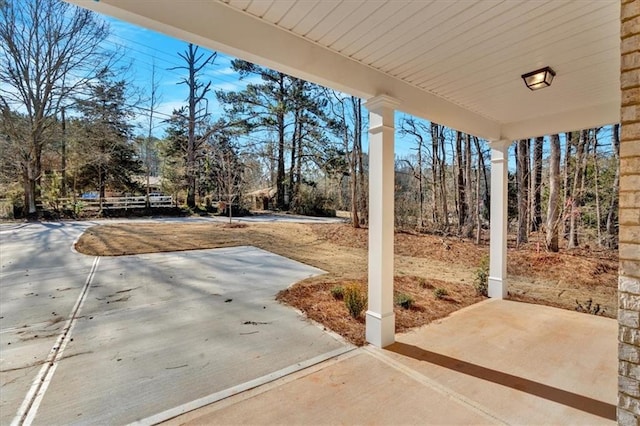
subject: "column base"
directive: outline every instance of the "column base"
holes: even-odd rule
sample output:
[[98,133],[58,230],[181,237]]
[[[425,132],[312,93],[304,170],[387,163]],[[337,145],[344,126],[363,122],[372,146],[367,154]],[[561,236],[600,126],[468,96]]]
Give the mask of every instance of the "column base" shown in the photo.
[[394,312],[387,313],[381,315],[371,311],[366,311],[366,341],[371,344],[379,348],[383,348],[394,343],[395,341],[395,316]]
[[508,294],[507,281],[501,278],[488,277],[488,297],[498,299],[505,299]]

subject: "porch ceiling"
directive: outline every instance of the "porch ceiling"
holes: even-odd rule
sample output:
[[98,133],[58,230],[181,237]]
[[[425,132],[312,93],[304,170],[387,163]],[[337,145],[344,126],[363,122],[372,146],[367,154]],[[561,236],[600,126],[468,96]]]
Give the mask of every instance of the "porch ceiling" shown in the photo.
[[[401,101],[398,109],[488,139],[517,139],[618,122],[620,105],[619,74],[620,43],[619,28],[620,0],[462,0],[386,0],[196,0],[177,2],[173,0],[98,0],[68,0],[74,3],[214,49],[364,98],[385,94]],[[558,73],[551,87],[535,92],[528,91],[520,78],[521,74],[548,65]]]

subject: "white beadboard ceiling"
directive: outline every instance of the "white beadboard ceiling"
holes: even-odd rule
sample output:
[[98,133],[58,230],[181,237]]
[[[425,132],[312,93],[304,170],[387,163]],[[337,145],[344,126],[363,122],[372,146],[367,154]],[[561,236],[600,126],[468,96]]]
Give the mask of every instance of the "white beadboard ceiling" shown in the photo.
[[[619,120],[620,5],[618,0],[238,0],[148,0],[135,2],[124,0],[69,0],[82,6],[87,7],[362,97],[385,94],[400,100],[399,109],[489,139],[515,139],[612,123]],[[544,66],[550,66],[558,73],[551,87],[533,93],[525,87],[520,75]]]

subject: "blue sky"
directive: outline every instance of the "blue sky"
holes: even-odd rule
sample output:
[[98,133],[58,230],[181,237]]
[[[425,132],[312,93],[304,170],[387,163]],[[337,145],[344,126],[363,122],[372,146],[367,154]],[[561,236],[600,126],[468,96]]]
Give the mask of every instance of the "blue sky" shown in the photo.
[[[152,71],[155,65],[156,79],[159,83],[159,91],[160,103],[157,108],[158,118],[154,134],[159,137],[163,137],[163,126],[161,121],[175,109],[185,105],[185,101],[188,94],[186,85],[178,83],[186,76],[186,70],[170,69],[184,65],[184,61],[178,56],[178,52],[184,52],[189,43],[150,30],[135,26],[125,22],[110,18],[106,18],[110,24],[112,33],[107,42],[108,47],[115,48],[122,48],[126,54],[123,60],[131,65],[127,78],[133,85],[142,90],[148,95],[151,91]],[[215,62],[206,68],[201,75],[202,81],[212,81],[212,90],[209,98],[209,110],[217,117],[221,112],[220,107],[215,100],[214,90],[242,90],[248,81],[238,79],[237,74],[232,70],[230,65],[232,58],[218,52]],[[201,48],[202,53],[211,53],[207,49]],[[145,122],[146,118],[141,115],[140,121]]]
[[[160,138],[164,136],[165,126],[162,121],[167,118],[173,110],[186,105],[187,86],[179,83],[186,75],[186,70],[170,70],[173,68],[184,65],[184,61],[178,56],[178,52],[182,52],[188,47],[188,42],[180,40],[112,18],[107,17],[112,33],[108,41],[109,47],[122,48],[127,52],[124,60],[131,63],[131,75],[127,80],[150,94],[151,74],[155,63],[156,78],[159,83],[160,102],[154,128],[154,135]],[[210,80],[212,84],[208,107],[214,120],[222,114],[222,107],[216,102],[214,91],[219,90],[231,91],[243,89],[248,82],[261,80],[257,77],[240,80],[237,73],[231,69],[231,62],[234,58],[219,52],[213,64],[207,67],[201,75],[201,80],[205,82]],[[395,145],[396,156],[403,157],[415,154],[415,140],[409,137],[404,137],[396,130]],[[138,118],[141,127],[135,131],[140,134],[146,134],[149,121],[143,110]],[[404,114],[398,113],[396,117],[396,128],[398,129]],[[363,145],[367,149],[367,135],[365,131]],[[211,52],[206,49],[200,48],[202,52]]]
[[[154,133],[156,137],[163,137],[165,125],[161,122],[174,110],[184,105],[188,92],[185,84],[178,84],[186,74],[186,70],[171,70],[171,68],[184,65],[177,53],[187,49],[188,43],[171,37],[112,18],[105,18],[110,24],[112,33],[108,41],[109,47],[124,48],[127,53],[124,60],[131,63],[130,82],[150,94],[151,74],[155,63],[156,78],[159,82],[160,101]],[[222,113],[222,109],[215,99],[214,90],[232,91],[243,89],[248,82],[256,82],[260,80],[257,76],[240,80],[229,64],[234,58],[218,52],[213,64],[202,73],[201,80],[212,82],[212,89],[209,99],[209,110],[215,119]],[[403,139],[396,133],[396,153],[401,157],[412,153],[412,141]],[[137,133],[146,134],[147,118],[142,111],[138,119],[141,126]],[[201,52],[211,52],[202,47]],[[365,150],[367,135],[365,131]],[[401,113],[396,118],[401,120]]]
[[[154,135],[160,138],[164,136],[164,125],[161,121],[168,117],[173,110],[185,105],[185,100],[188,94],[186,85],[178,83],[186,76],[186,70],[170,70],[172,68],[184,65],[178,54],[187,48],[188,43],[162,34],[111,18],[105,18],[110,24],[112,33],[107,42],[113,48],[125,48],[125,60],[131,62],[131,75],[127,77],[134,85],[150,94],[151,75],[154,64],[159,85],[160,102],[155,123]],[[259,81],[258,77],[240,80],[229,64],[233,58],[217,51],[217,57],[212,65],[208,66],[201,76],[202,81],[212,81],[212,91],[209,97],[208,107],[214,119],[221,115],[222,109],[215,99],[214,90],[223,90],[227,91],[242,90],[248,82]],[[414,141],[401,135],[396,130],[396,155],[402,157],[413,154]],[[148,117],[141,113],[138,119],[141,126],[135,133],[146,134]],[[600,144],[609,145],[611,139],[609,126],[602,131]],[[398,128],[403,115],[399,113],[396,119]],[[548,144],[545,144],[545,156],[548,149]],[[201,48],[201,52],[210,52],[206,49]],[[367,135],[365,131],[365,146]]]

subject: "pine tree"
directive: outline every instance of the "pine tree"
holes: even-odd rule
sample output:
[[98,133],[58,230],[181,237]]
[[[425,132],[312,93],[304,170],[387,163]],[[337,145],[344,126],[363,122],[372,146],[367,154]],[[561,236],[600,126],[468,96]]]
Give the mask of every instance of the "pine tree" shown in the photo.
[[110,81],[108,73],[105,69],[98,82],[90,85],[89,98],[77,99],[77,107],[82,117],[85,138],[84,151],[85,163],[80,172],[79,180],[85,185],[91,185],[99,191],[100,198],[104,198],[106,189],[133,191],[138,188],[132,177],[142,172],[142,165],[137,156],[132,141],[132,127],[129,122],[134,116],[125,105],[126,95],[126,84],[123,80],[119,81]]
[[[236,92],[217,92],[218,99],[223,104],[232,123],[242,124],[245,129],[270,132],[276,135],[276,173],[275,177],[276,197],[276,208],[287,209],[297,200],[302,180],[302,169],[305,150],[309,151],[313,142],[325,142],[326,138],[321,130],[322,122],[326,120],[323,110],[327,102],[319,93],[318,86],[273,70],[261,67],[242,60],[233,60],[232,68],[239,73],[241,78],[252,76],[260,76],[261,83],[248,84],[244,90]],[[289,152],[289,180],[286,179],[286,156]],[[289,195],[288,203],[285,194]]]

